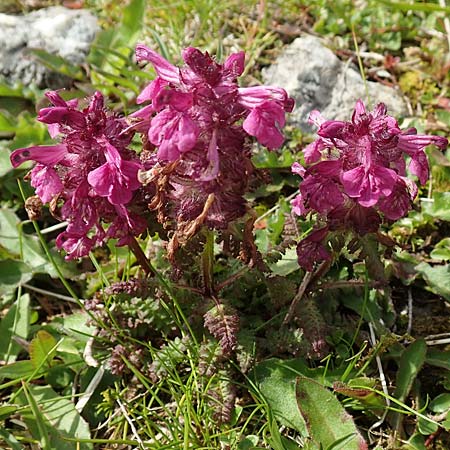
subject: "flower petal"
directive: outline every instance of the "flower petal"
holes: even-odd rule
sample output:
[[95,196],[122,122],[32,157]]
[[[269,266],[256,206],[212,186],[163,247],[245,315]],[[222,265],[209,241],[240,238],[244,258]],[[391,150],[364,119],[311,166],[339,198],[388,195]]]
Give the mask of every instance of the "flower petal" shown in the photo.
[[168,85],[167,81],[166,81],[159,77],[156,77],[152,82],[148,84],[138,96],[135,103],[139,104],[143,103],[147,101],[153,101],[160,92]]
[[357,198],[359,203],[365,207],[370,207],[376,204],[382,195],[386,196],[390,195],[397,180],[398,176],[393,170],[380,166],[373,166],[368,169],[362,165],[355,168],[342,174],[342,182],[346,193],[351,197]]
[[285,122],[284,110],[276,102],[265,102],[259,106],[252,109],[252,110],[243,123],[244,130],[249,134],[256,137],[260,143],[270,149],[280,148],[284,140],[284,137],[280,131],[280,128],[284,126]]
[[178,84],[180,81],[179,73],[179,69],[171,64],[164,58],[156,52],[145,46],[141,44],[136,45],[136,60],[139,62],[144,60],[151,62],[160,78],[168,82]]
[[245,65],[245,52],[241,51],[230,55],[226,60],[224,64],[224,68],[230,75],[234,79],[239,77],[243,73]]
[[47,108],[42,108],[39,112],[37,120],[44,123],[51,124],[57,123],[58,124],[68,125],[72,128],[78,129],[82,129],[86,127],[86,121],[85,116],[82,112],[66,107],[49,107]]
[[66,145],[62,144],[51,146],[37,146],[17,149],[12,152],[10,156],[11,163],[14,168],[16,168],[23,163],[27,161],[34,161],[46,165],[54,165],[60,162],[65,157],[68,152]]
[[443,151],[448,145],[448,140],[444,137],[440,136],[422,135],[404,134],[400,134],[398,140],[398,148],[404,151],[411,156],[416,152],[431,144],[435,145]]
[[113,188],[116,176],[114,172],[114,167],[111,163],[106,163],[90,172],[87,177],[89,184],[93,187],[96,194],[102,197],[107,197],[110,195]]
[[36,193],[39,196],[43,203],[47,203],[51,201],[55,196],[61,193],[64,187],[62,182],[55,170],[51,167],[45,166],[41,164],[37,164],[31,172],[31,185],[35,187]]
[[427,156],[423,150],[419,150],[414,153],[412,157],[409,165],[409,169],[412,174],[418,176],[420,184],[425,184],[429,177],[429,165]]

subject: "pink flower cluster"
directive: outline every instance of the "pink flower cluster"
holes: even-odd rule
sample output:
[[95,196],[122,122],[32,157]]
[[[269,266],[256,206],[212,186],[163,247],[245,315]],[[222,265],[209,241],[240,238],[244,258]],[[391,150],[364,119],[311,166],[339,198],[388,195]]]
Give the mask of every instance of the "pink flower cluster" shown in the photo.
[[[91,249],[111,238],[119,239],[118,245],[127,245],[131,238],[145,231],[148,225],[141,214],[136,213],[136,191],[143,186],[139,180],[150,186],[145,189],[146,197],[154,196],[149,207],[158,210],[158,219],[166,226],[187,231],[185,241],[203,225],[215,228],[227,228],[230,222],[246,213],[247,205],[244,196],[253,166],[251,162],[251,135],[270,149],[278,147],[284,142],[280,129],[285,125],[285,112],[292,110],[294,102],[283,89],[271,87],[239,88],[237,80],[244,70],[244,52],[230,55],[223,65],[198,49],[188,48],[183,53],[185,67],[177,68],[146,46],[137,45],[136,60],[152,62],[158,76],[138,96],[138,103],[151,102],[127,118],[121,118],[105,109],[103,96],[97,91],[84,109],[79,108],[77,100],[65,101],[56,91],[45,94],[53,105],[40,110],[38,120],[47,124],[50,136],[59,140],[57,145],[17,149],[11,155],[12,166],[17,167],[27,160],[37,163],[30,173],[31,183],[43,203],[49,203],[53,215],[68,222],[67,229],[57,237],[56,245],[66,251],[68,259],[87,255]],[[139,156],[128,148],[135,131],[143,134],[143,150]]]
[[363,102],[359,100],[356,105],[351,122],[325,120],[317,110],[310,113],[310,122],[318,127],[318,139],[303,149],[306,168],[295,162],[291,170],[303,178],[299,186],[300,193],[292,202],[294,212],[299,215],[304,215],[310,212],[317,213],[325,224],[323,228],[317,229],[299,243],[297,250],[300,265],[307,270],[312,270],[314,263],[326,260],[331,256],[323,244],[329,231],[342,230],[352,230],[361,235],[377,231],[383,218],[395,220],[405,216],[409,210],[418,190],[416,183],[407,177],[407,158],[409,172],[417,177],[420,183],[424,184],[429,176],[428,159],[423,149],[428,145],[433,144],[444,150],[448,144],[447,139],[440,136],[418,135],[415,128],[401,130],[394,118],[386,114],[386,106],[380,103],[372,112],[368,112]]
[[[244,71],[244,52],[234,53],[222,64],[217,63],[210,55],[194,48],[186,48],[183,53],[184,66],[180,68],[174,66],[157,53],[143,45],[138,45],[136,49],[137,61],[149,61],[155,68],[157,76],[138,96],[138,103],[152,102],[133,114],[132,118],[141,120],[134,127],[142,132],[149,145],[157,149],[156,157],[147,163],[146,167],[155,177],[150,179],[154,182],[159,174],[170,179],[165,187],[163,208],[169,211],[164,214],[179,223],[196,220],[202,214],[206,225],[213,228],[226,228],[231,221],[245,214],[246,202],[242,195],[246,192],[248,178],[253,166],[250,160],[250,136],[254,136],[262,144],[271,149],[280,147],[284,139],[280,130],[285,124],[285,113],[292,110],[294,103],[284,89],[264,86],[258,87],[240,88],[237,79]],[[206,212],[204,205],[213,194],[214,199]]]
[[86,108],[79,110],[77,100],[66,101],[55,91],[46,94],[53,106],[40,109],[38,120],[48,125],[49,134],[54,138],[58,137],[61,143],[51,146],[39,146],[18,149],[11,153],[11,162],[14,168],[26,161],[33,161],[37,163],[30,173],[31,183],[43,203],[50,203],[51,213],[68,222],[67,229],[56,238],[56,245],[66,251],[68,259],[86,256],[93,247],[101,244],[111,238],[119,238],[118,245],[126,245],[129,241],[130,237],[142,233],[146,227],[146,222],[140,217],[130,212],[127,206],[140,185],[137,178],[138,171],[142,166],[136,154],[127,148],[133,135],[127,131],[127,124],[124,119],[106,111],[102,94],[95,92]]

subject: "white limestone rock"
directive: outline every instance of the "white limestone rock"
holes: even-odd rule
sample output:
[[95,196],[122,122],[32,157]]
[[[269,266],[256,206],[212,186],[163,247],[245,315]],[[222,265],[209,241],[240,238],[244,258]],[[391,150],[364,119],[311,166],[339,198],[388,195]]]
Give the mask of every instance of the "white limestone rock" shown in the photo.
[[[309,34],[298,38],[289,45],[277,59],[274,64],[264,70],[263,75],[264,83],[282,87],[296,100],[296,106],[293,112],[288,115],[289,122],[306,132],[316,132],[307,122],[310,111],[318,109],[327,120],[350,120],[356,102],[359,98],[366,100],[366,90],[363,79],[356,67],[343,62],[328,48],[324,45],[322,40]],[[401,95],[394,89],[379,83],[368,81],[369,96],[373,106],[380,102],[386,103],[388,110],[388,114],[395,116],[405,116],[408,112],[406,104]]]
[[20,82],[26,85],[34,84],[41,88],[49,87],[54,89],[64,87],[70,81],[65,77],[55,73],[41,64],[29,53],[29,49],[41,49],[62,57],[73,64],[80,64],[84,62],[97,32],[99,28],[96,17],[87,10],[74,10],[56,6],[38,10],[22,16],[16,15],[0,14],[0,74],[10,83]]

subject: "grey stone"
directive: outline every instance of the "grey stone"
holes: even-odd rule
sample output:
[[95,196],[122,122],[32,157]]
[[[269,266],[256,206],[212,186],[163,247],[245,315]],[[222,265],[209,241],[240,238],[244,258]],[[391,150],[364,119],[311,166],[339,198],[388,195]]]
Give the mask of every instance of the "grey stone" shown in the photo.
[[76,65],[82,64],[85,60],[99,27],[95,16],[87,10],[73,10],[58,6],[43,9],[21,16],[0,14],[0,74],[10,83],[20,82],[26,85],[34,84],[41,88],[48,87],[55,89],[66,86],[69,81],[65,76],[56,74],[41,64],[30,54],[29,49],[41,49],[64,58],[69,62]]
[[[317,131],[308,124],[309,113],[313,110],[319,110],[326,119],[333,120],[349,120],[353,111],[356,101],[360,98],[366,102],[367,98],[364,82],[359,72],[354,66],[340,61],[336,55],[322,43],[321,39],[310,35],[306,35],[298,38],[284,50],[277,59],[275,63],[263,71],[263,78],[265,83],[282,87],[296,100],[296,106],[293,112],[289,116],[289,122],[306,132]],[[369,95],[372,105],[382,102],[388,106],[388,113],[394,116],[405,116],[408,112],[406,103],[398,92],[394,89],[379,83],[369,81],[367,84]]]

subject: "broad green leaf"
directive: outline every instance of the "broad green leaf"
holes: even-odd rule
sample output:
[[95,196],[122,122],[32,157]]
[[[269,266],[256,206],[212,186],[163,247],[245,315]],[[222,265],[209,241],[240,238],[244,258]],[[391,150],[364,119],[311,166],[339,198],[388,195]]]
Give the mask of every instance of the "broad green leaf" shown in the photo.
[[[27,280],[30,279],[33,273],[47,273],[52,277],[58,277],[56,269],[48,260],[37,236],[27,234],[22,231],[20,220],[13,211],[5,208],[0,208],[0,246],[10,251],[12,258],[15,254],[17,258],[21,258],[27,265]],[[78,274],[76,267],[76,263],[63,261],[61,254],[53,247],[50,251],[55,262],[59,267],[64,276],[68,278]]]
[[278,152],[273,152],[268,150],[264,148],[259,148],[257,153],[253,156],[252,160],[257,168],[290,168],[295,160],[293,153],[287,149],[283,149]]
[[[95,329],[89,325],[89,316],[85,311],[81,311],[62,317],[57,317],[48,324],[60,334],[64,334],[72,337],[79,341],[79,349],[83,350],[87,341]],[[58,351],[61,351],[62,346],[58,346]]]
[[51,366],[51,363],[56,353],[56,349],[57,341],[51,334],[44,330],[39,330],[35,338],[31,342],[29,348],[30,359],[35,369],[44,365]]
[[[31,267],[24,263],[23,262],[9,259],[5,259],[0,261],[0,296],[11,293],[21,284],[25,283],[31,279],[33,275]],[[0,349],[2,346],[2,342],[0,339]]]
[[259,437],[255,435],[249,435],[244,438],[244,439],[240,441],[238,445],[237,450],[252,450],[257,446],[259,439]]
[[22,97],[23,95],[23,90],[19,87],[12,87],[9,85],[5,83],[0,83],[0,96],[15,97]]
[[297,370],[306,368],[304,364],[300,362],[299,367],[294,368],[296,364],[276,359],[272,359],[259,364],[255,369],[256,383],[271,409],[275,418],[282,424],[299,432],[305,437],[308,435],[305,422],[298,410],[295,393],[295,381],[297,376],[302,373]]
[[46,125],[36,120],[36,114],[34,113],[25,112],[18,115],[17,119],[15,136],[10,146],[10,150],[14,150],[18,148],[27,147],[31,145],[39,145],[48,143],[51,144],[52,142],[48,133]]
[[57,389],[62,389],[68,387],[73,380],[74,380],[74,376],[76,368],[72,366],[70,368],[65,366],[66,365],[58,364],[49,369],[45,377],[46,382],[53,387]]
[[436,413],[442,413],[446,411],[450,410],[450,393],[442,393],[436,397],[432,400],[429,406],[429,409]]
[[436,266],[432,266],[427,263],[423,262],[416,266],[416,271],[422,275],[428,286],[430,290],[434,293],[443,297],[450,302],[450,264]]
[[445,221],[450,221],[450,192],[435,192],[433,195],[433,202],[422,202],[422,206],[423,212],[437,219]]
[[[299,448],[298,443],[297,443],[291,439],[288,438],[284,436],[281,436],[281,442],[283,446],[284,450],[298,450]],[[313,448],[308,449],[311,450],[313,450]]]
[[[450,111],[443,109],[442,110],[438,109],[437,111],[436,109],[436,115],[439,120],[445,123],[450,126]],[[439,153],[438,149],[434,151],[437,153]],[[450,166],[450,161],[447,160],[447,162]],[[439,155],[442,156],[445,158],[445,156],[441,154]],[[435,156],[434,152],[433,151],[432,155]]]
[[88,425],[76,410],[72,402],[68,399],[60,397],[55,391],[48,386],[41,386],[29,385],[27,388],[29,393],[28,398],[22,394],[17,397],[20,404],[25,405],[29,404],[33,408],[32,403],[34,402],[38,409],[38,413],[42,422],[39,425],[36,410],[33,415],[27,414],[23,414],[23,418],[29,429],[33,437],[37,439],[42,439],[39,429],[44,425],[48,433],[48,440],[51,449],[63,450],[92,450],[94,446],[90,443],[69,441],[65,438],[77,439],[81,440],[90,439],[90,433]]
[[26,234],[21,231],[20,221],[12,210],[1,208],[0,211],[0,245],[14,253],[19,257],[23,257],[23,261],[29,265],[34,271],[46,271],[50,269],[44,253],[37,238]]
[[[8,312],[0,323],[0,360],[3,360],[7,364],[15,361],[22,348],[14,339],[15,336],[25,339],[28,337],[29,327],[29,318],[30,312],[29,307],[30,299],[28,293],[20,297],[10,308]],[[18,268],[16,264],[23,264],[15,261],[0,261],[0,283],[4,280],[8,273],[13,276]],[[4,285],[0,284],[0,289]],[[10,283],[11,286],[13,279]],[[18,275],[21,275],[19,271]]]
[[49,430],[47,430],[47,425],[45,422],[44,418],[36,400],[30,392],[28,384],[22,384],[24,396],[26,398],[26,402],[23,403],[30,406],[31,411],[34,422],[34,433],[30,430],[32,435],[39,440],[40,447],[44,450],[53,450],[49,438]]
[[427,352],[426,361],[427,364],[446,369],[450,371],[450,351],[443,351],[432,348],[428,348]]
[[357,429],[352,418],[346,411],[334,395],[319,383],[307,377],[297,377],[296,382],[296,397],[299,409],[308,427],[308,430],[313,440],[321,444],[324,449],[343,450],[365,450],[369,448]]
[[364,299],[363,295],[356,293],[358,292],[350,291],[346,292],[346,295],[342,296],[342,301],[344,306],[355,311],[367,321],[373,322],[378,325],[381,321],[382,315],[382,311],[377,301],[376,291],[372,289],[369,293],[366,303]]
[[436,424],[424,419],[421,417],[419,417],[417,423],[417,427],[419,432],[424,435],[429,435],[436,432],[439,428],[440,427]]
[[[31,102],[21,96],[3,96],[2,97],[0,93],[0,102],[1,108],[14,116],[18,116],[20,114],[25,111],[34,112],[35,115],[35,111]],[[16,132],[18,125],[16,122],[15,130]],[[0,91],[2,90],[0,84]]]
[[446,248],[437,248],[433,249],[430,253],[430,257],[437,260],[449,261],[450,259],[450,248],[448,247]]
[[442,421],[442,426],[448,431],[450,431],[450,410],[447,414],[446,418],[443,423]]
[[399,401],[404,402],[411,388],[414,381],[421,369],[425,361],[427,350],[427,346],[424,339],[418,339],[408,346],[403,352],[400,358],[396,379],[396,386],[394,396]]
[[42,376],[42,369],[37,372],[35,368],[30,360],[20,360],[7,365],[0,367],[0,379],[4,378],[13,380],[27,379],[35,374],[33,378],[38,378]]
[[288,248],[282,258],[275,263],[269,265],[270,268],[273,274],[281,276],[286,276],[293,272],[297,271],[300,267],[298,263],[298,259],[297,254],[295,248]]
[[428,450],[426,446],[425,445],[425,441],[424,436],[418,433],[415,433],[408,441],[404,448],[406,449],[404,450]]
[[[394,397],[401,402],[405,402],[406,399],[417,376],[426,360],[427,349],[427,345],[424,339],[421,338],[409,345],[402,353],[400,358],[398,370],[396,376],[396,387],[394,393]],[[395,412],[392,415],[391,423],[397,431],[401,425],[403,415],[399,413]]]

